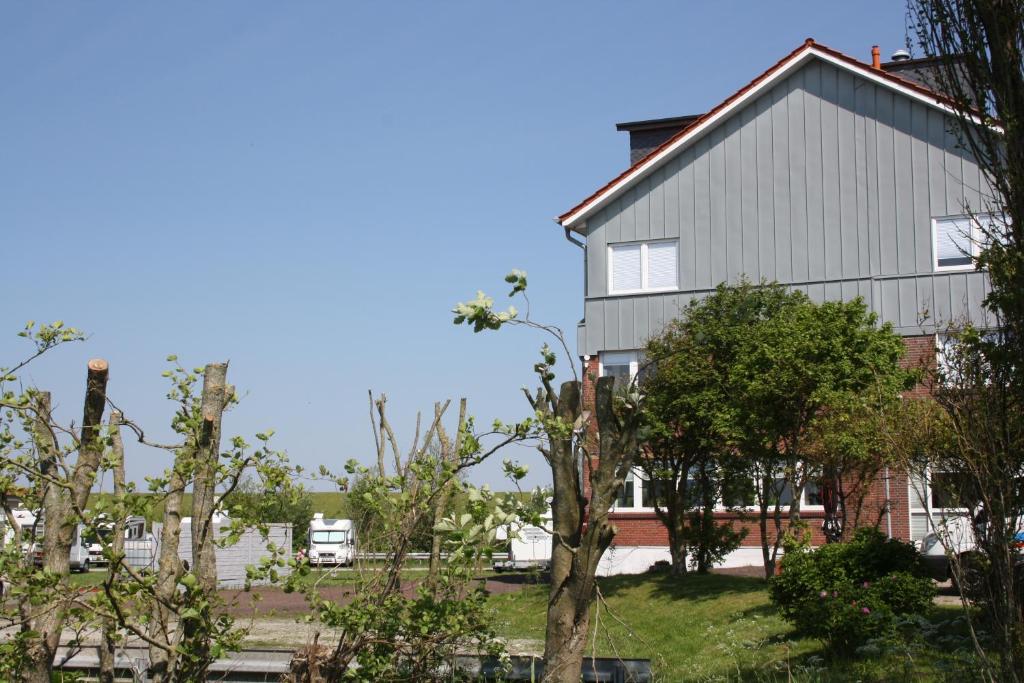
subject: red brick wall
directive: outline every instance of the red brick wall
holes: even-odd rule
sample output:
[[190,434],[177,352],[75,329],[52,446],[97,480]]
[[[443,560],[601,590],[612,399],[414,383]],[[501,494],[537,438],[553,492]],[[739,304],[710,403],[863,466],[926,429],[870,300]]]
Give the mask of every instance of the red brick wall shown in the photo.
[[[886,512],[886,490],[885,471],[874,481],[867,484],[869,490],[863,504],[859,521],[859,525],[877,525],[884,532],[891,528],[893,537],[910,540],[910,516],[907,473],[889,469],[888,474],[890,508]],[[613,544],[623,546],[667,546],[667,531],[652,512],[616,512],[609,518],[619,529]],[[935,366],[935,339],[933,335],[903,338],[907,351],[902,362],[904,367],[915,367],[929,370]],[[761,536],[756,513],[747,513],[745,518],[734,512],[716,513],[716,519],[747,529],[748,533],[742,547],[760,547]],[[599,373],[598,355],[594,355],[583,362],[583,396],[585,409],[593,411],[595,383]],[[819,510],[803,510],[800,516],[808,522],[812,535],[812,543],[816,545],[824,543],[821,525],[825,513]],[[920,397],[929,394],[930,384],[925,381],[904,395],[911,397]],[[584,494],[589,496],[589,481],[584,463]],[[773,540],[773,524],[769,523],[769,537]],[[848,510],[849,522],[853,523],[853,510]]]
[[[617,526],[618,532],[614,540],[614,545],[627,546],[668,546],[667,530],[653,512],[615,512],[610,515],[610,521]],[[723,511],[715,514],[716,521],[720,523],[730,523],[734,529],[746,528],[748,533],[741,547],[761,547],[761,536],[757,511],[743,512]],[[807,522],[812,535],[812,544],[817,545],[826,542],[820,528],[824,518],[823,510],[806,510],[801,512],[801,518]],[[769,520],[768,534],[770,542],[775,540],[774,522]],[[788,525],[788,521],[783,520],[783,532]]]
[[935,368],[936,356],[935,335],[923,335],[925,336],[907,337],[903,338],[906,353],[901,364],[907,368],[918,368],[925,372],[925,379],[912,390],[903,395],[912,397],[922,397],[929,394],[931,387],[930,378],[926,375]]

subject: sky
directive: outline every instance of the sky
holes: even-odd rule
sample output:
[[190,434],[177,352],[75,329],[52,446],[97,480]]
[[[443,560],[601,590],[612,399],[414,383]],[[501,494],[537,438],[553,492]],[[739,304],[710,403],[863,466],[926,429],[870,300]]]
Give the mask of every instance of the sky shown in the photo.
[[[16,335],[26,322],[63,320],[88,334],[88,341],[58,349],[30,366],[20,379],[26,384],[51,390],[62,423],[80,420],[87,359],[101,356],[111,364],[108,394],[152,439],[171,441],[166,355],[175,353],[187,367],[226,360],[242,401],[225,417],[224,435],[251,436],[268,428],[293,463],[339,471],[348,459],[375,461],[367,390],[387,393],[390,418],[401,442],[411,446],[416,412],[432,413],[434,401],[466,397],[479,426],[515,420],[529,412],[519,387],[533,385],[532,367],[544,337],[523,327],[477,334],[453,325],[450,308],[481,290],[508,303],[503,276],[513,268],[528,271],[532,319],[562,327],[574,358],[561,356],[557,368],[565,379],[577,364],[574,329],[582,314],[582,255],[552,220],[628,166],[628,134],[614,131],[615,122],[706,112],[809,38],[870,62],[870,46],[881,45],[883,58],[906,45],[904,4],[895,0],[861,2],[226,2],[217,3],[0,3],[0,252],[4,263],[4,304],[0,314],[0,367],[28,356],[29,346]],[[531,466],[526,485],[544,485],[550,480],[539,454],[527,447],[497,455],[470,474],[471,481],[507,490],[500,466],[509,457]],[[128,478],[141,482],[169,465],[166,453],[129,443]],[[310,487],[329,491],[330,484],[311,480]]]

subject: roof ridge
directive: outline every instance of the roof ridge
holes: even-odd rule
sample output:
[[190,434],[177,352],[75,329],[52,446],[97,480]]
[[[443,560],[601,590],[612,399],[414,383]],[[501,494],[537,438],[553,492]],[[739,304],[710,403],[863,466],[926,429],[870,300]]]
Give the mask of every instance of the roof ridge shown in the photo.
[[920,95],[934,99],[936,103],[949,107],[954,106],[953,100],[921,84],[893,73],[878,69],[849,55],[817,42],[809,36],[804,42],[713,108],[703,114],[626,169],[573,207],[555,219],[558,223],[564,225],[566,220],[581,210],[646,164],[711,118],[726,108],[773,74],[785,64],[806,50],[817,50],[853,67],[905,88],[915,91]]

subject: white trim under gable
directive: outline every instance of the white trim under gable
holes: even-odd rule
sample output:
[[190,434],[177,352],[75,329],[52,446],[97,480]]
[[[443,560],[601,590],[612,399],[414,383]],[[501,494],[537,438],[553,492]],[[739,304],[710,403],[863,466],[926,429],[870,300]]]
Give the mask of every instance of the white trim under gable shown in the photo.
[[[855,74],[950,115],[956,116],[955,110],[947,104],[918,90],[901,84],[895,78],[866,65],[855,64],[827,52],[814,43],[808,43],[765,77],[726,105],[707,118],[686,131],[680,138],[629,172],[590,200],[563,220],[555,219],[564,228],[579,229],[578,223],[634,185],[645,176],[663,165],[680,151],[694,142],[734,112],[816,57],[830,64]],[[976,117],[971,117],[972,122],[981,125],[982,121]]]

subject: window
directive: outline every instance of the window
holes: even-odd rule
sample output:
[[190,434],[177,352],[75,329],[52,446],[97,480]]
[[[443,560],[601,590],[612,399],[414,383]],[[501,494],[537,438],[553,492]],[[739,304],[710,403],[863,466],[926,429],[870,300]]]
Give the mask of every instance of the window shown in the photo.
[[931,508],[936,509],[960,509],[965,508],[960,491],[960,486],[963,480],[959,475],[948,472],[934,472],[931,478]]
[[311,532],[310,542],[313,544],[341,544],[346,542],[347,535],[347,531],[336,531],[319,530]]
[[678,240],[664,240],[662,241],[617,244],[609,245],[609,293],[625,293],[674,290],[678,288]]
[[615,505],[616,508],[631,508],[635,507],[635,479],[634,475],[631,471],[627,476],[616,498]]
[[639,351],[619,351],[617,352],[601,352],[600,357],[600,376],[604,377],[608,376],[615,377],[617,389],[623,387],[640,374],[644,356]]
[[936,270],[945,270],[968,269],[973,267],[973,260],[980,252],[987,237],[1002,232],[997,218],[990,214],[981,214],[976,216],[958,216],[937,218],[933,219],[933,239]]
[[672,482],[663,480],[655,480],[641,479],[641,486],[642,493],[641,498],[641,507],[654,509],[656,501],[658,506],[665,507],[666,503],[666,496],[665,489]]
[[823,506],[824,504],[820,485],[817,482],[809,481],[805,485],[803,495],[804,493],[804,505],[809,506]]
[[[672,483],[666,480],[648,480],[645,473],[640,469],[634,469],[626,478],[623,488],[619,490],[615,503],[615,509],[621,511],[649,511],[653,509],[656,500],[661,507],[665,505],[665,488]],[[729,474],[723,477],[721,494],[717,502],[716,509],[721,510],[741,508],[755,508],[757,504],[754,481],[746,475]],[[774,506],[775,500],[779,499],[783,508],[787,508],[793,501],[793,486],[786,482],[784,477],[779,477],[774,480],[773,491],[770,491],[770,506]],[[804,487],[801,502],[801,508],[813,508],[822,506],[820,487],[814,482],[808,481]],[[696,483],[692,472],[688,488],[691,507],[698,507],[700,502],[694,494]]]
[[962,485],[964,479],[955,473],[932,471],[928,469],[923,480],[920,476],[913,476],[910,481],[911,497],[911,510],[940,513],[964,511],[967,507],[963,499]]

